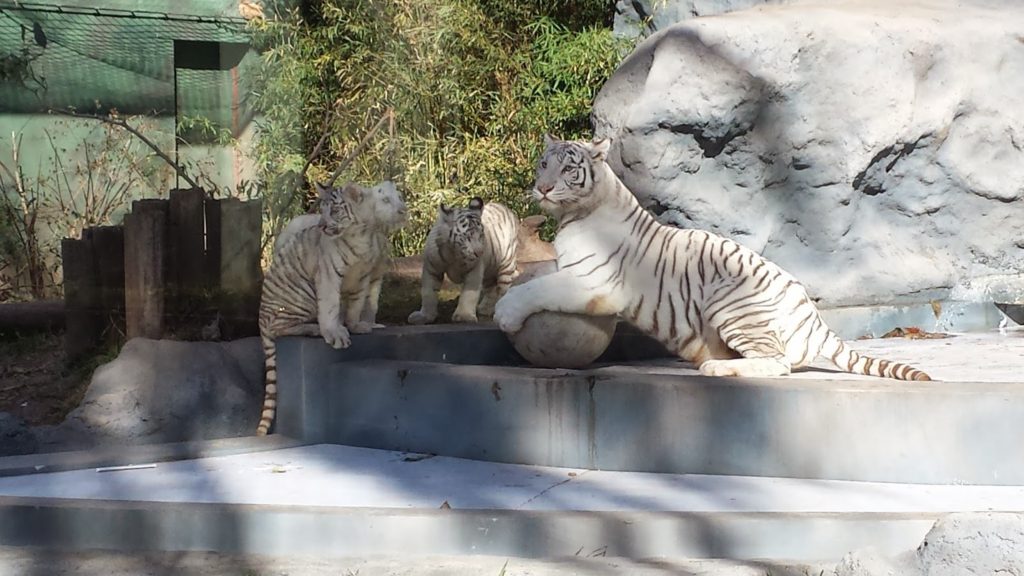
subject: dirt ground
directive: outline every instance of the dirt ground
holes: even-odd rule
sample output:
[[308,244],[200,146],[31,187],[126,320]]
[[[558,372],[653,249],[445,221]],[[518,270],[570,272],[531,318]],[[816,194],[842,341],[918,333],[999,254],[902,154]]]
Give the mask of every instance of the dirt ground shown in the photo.
[[94,357],[69,365],[65,358],[62,332],[0,333],[0,411],[10,413],[22,419],[30,426],[60,423],[68,413],[78,405],[84,395],[94,368],[113,357],[108,353],[100,352]]
[[[84,396],[94,370],[102,364],[115,358],[121,346],[113,345],[98,350],[88,358],[68,364],[64,350],[63,333],[46,331],[4,332],[0,326],[0,412],[8,412],[23,420],[30,426],[59,424],[78,405]],[[378,321],[388,325],[404,324],[409,314],[420,307],[419,279],[394,275],[387,278],[382,291]],[[457,288],[446,284],[439,295],[439,320],[446,321],[454,311],[458,295]]]

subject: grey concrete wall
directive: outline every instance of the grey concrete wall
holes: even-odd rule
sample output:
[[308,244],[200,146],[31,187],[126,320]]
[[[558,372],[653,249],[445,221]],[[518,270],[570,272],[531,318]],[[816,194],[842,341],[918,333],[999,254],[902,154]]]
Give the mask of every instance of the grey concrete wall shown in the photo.
[[300,420],[289,414],[289,433],[306,440],[496,461],[596,469],[941,484],[1013,485],[1024,482],[1024,460],[1006,456],[1018,453],[1024,430],[1024,383],[897,382],[890,380],[842,380],[812,379],[726,379],[642,368],[619,366],[589,371],[567,371],[409,362],[347,362],[303,370],[320,377],[307,379],[301,393],[313,399]]
[[[330,367],[335,364],[364,360],[393,360],[493,366],[520,366],[526,364],[503,333],[492,325],[439,325],[394,327],[375,331],[367,335],[356,335],[350,348],[335,351],[320,338],[282,338],[277,340],[278,383],[279,387],[277,415],[274,432],[311,441],[322,437],[330,415],[323,411],[330,386]],[[620,323],[613,341],[597,362],[615,362],[663,357],[667,354],[662,346],[624,323]]]

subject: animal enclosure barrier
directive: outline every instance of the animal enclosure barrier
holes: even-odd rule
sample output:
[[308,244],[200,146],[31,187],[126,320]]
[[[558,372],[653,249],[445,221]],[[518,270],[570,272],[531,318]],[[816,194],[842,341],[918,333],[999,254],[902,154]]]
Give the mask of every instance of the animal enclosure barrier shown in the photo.
[[260,265],[262,204],[260,200],[210,199],[202,189],[172,189],[168,199],[148,199],[135,201],[122,226],[88,227],[79,239],[62,240],[65,291],[66,347],[70,359],[79,356],[112,334],[123,332],[128,337],[160,338],[171,335],[184,339],[229,339],[258,334],[257,317],[262,277]]

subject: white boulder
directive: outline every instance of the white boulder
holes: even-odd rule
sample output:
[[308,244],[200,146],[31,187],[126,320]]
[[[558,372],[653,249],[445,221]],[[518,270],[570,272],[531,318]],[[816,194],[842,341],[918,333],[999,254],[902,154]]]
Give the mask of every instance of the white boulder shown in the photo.
[[617,321],[617,316],[594,316],[548,311],[541,311],[528,317],[519,331],[508,335],[518,353],[533,365],[538,367],[576,369],[583,368],[595,361],[608,347],[614,335]]
[[938,520],[915,551],[905,553],[895,558],[887,558],[870,549],[855,551],[846,555],[834,571],[835,576],[952,576],[969,575],[1024,574],[1024,516],[1012,513],[955,513]]
[[751,247],[796,275],[825,306],[910,302],[948,297],[953,288],[975,278],[1008,275],[1024,270],[1024,40],[1024,4],[999,1],[904,3],[864,0],[762,6],[718,16],[691,19],[653,34],[629,56],[603,87],[593,106],[595,135],[615,138],[610,164],[639,199],[666,223],[715,231]]

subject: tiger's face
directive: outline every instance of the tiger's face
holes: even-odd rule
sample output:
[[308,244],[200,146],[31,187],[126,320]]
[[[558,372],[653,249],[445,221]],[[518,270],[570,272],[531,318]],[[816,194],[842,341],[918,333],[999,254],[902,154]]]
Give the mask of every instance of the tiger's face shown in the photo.
[[581,141],[564,141],[545,135],[545,149],[538,161],[535,182],[532,194],[542,209],[556,216],[566,212],[580,210],[589,211],[599,200],[593,196],[595,167],[605,159],[610,143],[607,138],[590,143]]
[[376,220],[375,196],[368,190],[354,183],[350,182],[341,187],[327,186],[315,184],[320,195],[320,227],[324,234],[330,236],[335,236],[340,234],[346,229],[356,225],[372,226]]
[[404,226],[408,219],[407,208],[401,194],[393,182],[389,181],[384,181],[371,189],[375,210],[375,221],[386,231],[390,233],[399,229]]
[[461,262],[468,268],[474,266],[485,249],[484,228],[482,221],[483,200],[475,196],[465,208],[448,207],[443,204],[439,208],[438,220],[441,236],[447,243]]

